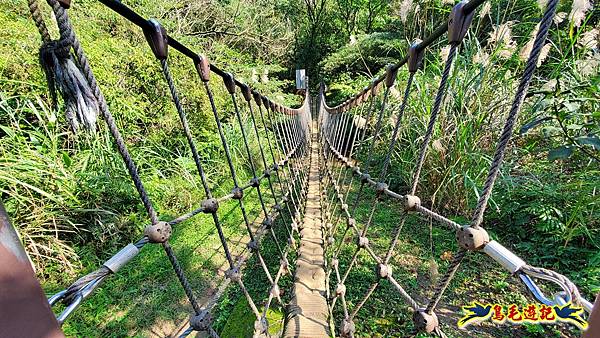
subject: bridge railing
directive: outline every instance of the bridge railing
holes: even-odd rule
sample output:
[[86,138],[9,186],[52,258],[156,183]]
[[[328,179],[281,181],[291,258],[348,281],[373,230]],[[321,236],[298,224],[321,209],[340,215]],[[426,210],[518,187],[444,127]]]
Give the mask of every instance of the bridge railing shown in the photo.
[[[319,115],[320,140],[322,147],[321,162],[323,194],[327,201],[324,207],[324,221],[328,238],[327,265],[330,287],[330,314],[340,305],[344,317],[335,319],[339,334],[346,337],[354,336],[356,329],[355,320],[359,311],[364,307],[383,280],[388,280],[412,309],[415,329],[445,337],[435,311],[453,277],[466,256],[472,252],[483,252],[511,273],[517,275],[525,286],[538,301],[549,306],[571,303],[582,306],[588,314],[593,306],[581,296],[576,286],[566,277],[551,270],[532,266],[495,240],[491,240],[482,224],[484,215],[517,118],[533,75],[540,52],[545,43],[558,1],[554,0],[548,2],[511,107],[496,147],[486,180],[470,224],[459,224],[421,204],[418,194],[421,173],[432,135],[448,86],[448,79],[455,59],[476,10],[485,0],[461,1],[452,10],[447,22],[436,29],[433,34],[422,41],[416,40],[407,50],[406,57],[397,64],[389,66],[384,74],[374,79],[370,85],[337,106],[329,107],[325,102],[324,85],[321,89]],[[426,220],[433,220],[456,233],[458,251],[454,254],[446,271],[432,290],[432,295],[425,304],[420,303],[402,287],[403,282],[394,278],[392,262],[406,218],[413,213]],[[403,124],[403,118],[413,87],[413,81],[421,65],[426,48],[445,34],[450,49],[430,114],[429,122],[421,140],[419,153],[415,155],[415,165],[409,190],[401,193],[390,190],[386,181],[392,154],[396,146],[399,131]],[[408,77],[390,141],[384,146],[383,161],[377,165],[374,160],[376,143],[380,136],[382,124],[390,110],[388,100],[399,69],[405,65],[408,71]],[[386,196],[398,202],[402,212],[386,250],[378,254],[370,241],[379,235],[373,231],[373,216]],[[348,284],[348,276],[359,263],[358,257],[362,251],[372,259],[375,273],[374,280],[351,309],[345,295],[353,291]],[[562,291],[551,296],[545,295],[534,280],[551,282]],[[342,269],[340,262],[343,247],[351,244],[353,253]],[[356,209],[363,200],[369,207],[368,215],[360,219]],[[363,162],[359,162],[358,151],[365,154]],[[371,199],[366,192],[369,188],[376,194]],[[371,177],[371,172],[378,172],[378,177]],[[355,199],[349,201],[351,191]],[[345,227],[338,226],[343,220]],[[347,241],[351,236],[356,240]]]
[[[213,327],[211,312],[226,287],[232,282],[238,285],[256,318],[255,331],[256,335],[267,335],[269,326],[266,315],[273,302],[283,303],[280,296],[279,283],[283,275],[292,273],[288,258],[295,247],[295,237],[303,218],[307,181],[307,165],[305,158],[309,148],[311,121],[309,96],[306,92],[301,108],[293,109],[277,103],[210,62],[206,56],[197,53],[168,34],[158,21],[146,19],[118,0],[99,0],[106,6],[140,28],[161,70],[178,115],[206,199],[198,202],[196,208],[171,220],[164,219],[152,201],[122,134],[115,121],[90,64],[75,32],[68,15],[70,0],[48,0],[56,19],[60,35],[60,39],[52,40],[37,0],[29,0],[32,15],[42,37],[42,59],[51,88],[56,90],[65,103],[68,119],[74,129],[84,126],[91,130],[96,128],[93,113],[97,111],[109,130],[148,215],[148,224],[137,242],[129,244],[116,253],[96,270],[78,279],[67,288],[49,298],[50,305],[64,303],[64,309],[56,318],[61,325],[103,283],[127,264],[139,264],[132,260],[148,245],[161,245],[193,310],[188,327],[182,334],[182,338],[194,331],[206,331],[212,336],[219,336]],[[182,105],[179,91],[171,73],[169,60],[172,49],[190,58],[189,69],[195,72],[209,102],[221,147],[227,163],[232,191],[224,196],[215,196],[206,176],[204,164],[198,151],[196,137],[188,121],[189,114]],[[172,246],[171,234],[174,228],[195,217],[206,217],[214,223],[228,268],[218,292],[202,304],[193,290]],[[240,180],[235,166],[231,146],[223,127],[222,114],[215,103],[213,92],[215,86],[225,86],[234,112],[234,122],[239,126],[243,142],[242,155],[250,168],[252,178],[248,182]],[[236,199],[249,240],[243,253],[234,257],[223,229],[226,225],[219,213],[219,204]],[[248,292],[242,270],[251,254],[256,256],[260,266],[270,284],[263,304],[259,304]],[[274,275],[261,255],[261,241],[266,235],[273,242],[279,257],[279,265]],[[254,191],[257,195],[262,219],[258,224],[250,220],[243,198]],[[253,155],[248,141],[254,139],[259,149],[258,155]],[[284,231],[274,231],[275,224],[283,224]],[[84,104],[72,96],[84,96]],[[264,169],[261,173],[255,163],[261,164]],[[245,124],[243,118],[250,118],[250,124]]]

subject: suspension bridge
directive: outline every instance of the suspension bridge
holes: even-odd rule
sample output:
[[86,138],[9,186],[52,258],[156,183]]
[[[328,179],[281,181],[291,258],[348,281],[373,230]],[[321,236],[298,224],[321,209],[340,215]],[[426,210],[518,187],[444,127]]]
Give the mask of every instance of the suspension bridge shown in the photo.
[[[375,290],[385,282],[390,283],[405,303],[397,305],[411,308],[415,333],[422,332],[445,337],[444,328],[436,313],[444,294],[457,271],[468,255],[485,255],[518,278],[535,301],[551,306],[572,303],[583,308],[590,322],[600,311],[579,293],[576,285],[559,272],[532,265],[489,236],[484,227],[484,215],[516,122],[559,1],[550,0],[540,21],[540,27],[498,141],[488,174],[470,223],[460,224],[422,204],[419,189],[422,169],[448,86],[449,74],[474,14],[484,0],[463,1],[453,7],[446,24],[440,26],[429,36],[410,45],[403,60],[389,67],[369,85],[339,105],[331,107],[326,102],[324,85],[314,99],[306,89],[300,108],[291,108],[278,103],[242,82],[169,34],[158,21],[144,18],[118,0],[98,0],[104,5],[139,27],[160,67],[179,118],[205,197],[194,209],[170,220],[164,220],[151,200],[138,168],[115,121],[88,59],[69,18],[70,0],[48,0],[57,22],[60,38],[52,40],[38,0],[29,0],[29,8],[44,43],[39,53],[51,87],[65,102],[67,117],[72,128],[96,129],[96,112],[106,125],[147,214],[147,226],[137,242],[126,245],[94,271],[78,279],[62,291],[48,297],[43,292],[4,208],[0,206],[0,337],[63,337],[60,327],[104,283],[109,283],[124,265],[140,263],[134,259],[146,246],[161,246],[193,310],[185,327],[178,335],[183,338],[199,332],[218,338],[214,323],[219,299],[231,283],[238,286],[255,318],[254,333],[256,337],[271,336],[267,312],[275,303],[286,309],[285,325],[277,335],[292,337],[367,336],[369,332],[357,332],[357,313],[368,304]],[[393,260],[408,216],[430,220],[455,234],[457,250],[426,301],[414,297],[396,275]],[[425,54],[437,41],[446,41],[450,49],[438,87],[427,128],[419,139],[419,152],[415,154],[411,185],[406,191],[392,191],[386,182],[406,107]],[[170,53],[181,53],[189,59],[208,100],[233,189],[225,196],[215,196],[197,148],[197,140],[188,122],[189,112],[184,110],[178,89],[169,67]],[[219,237],[221,253],[227,264],[223,282],[216,293],[202,303],[188,280],[193,277],[183,268],[172,246],[172,229],[197,216],[210,218]],[[233,163],[233,156],[213,94],[215,87],[224,88],[228,94],[244,145],[243,154],[250,165],[251,181],[241,181]],[[223,230],[226,225],[219,213],[219,206],[228,201],[236,201],[249,239],[242,254],[234,254]],[[373,215],[386,201],[397,205],[402,212],[386,249],[382,251],[371,244],[378,235]],[[357,257],[364,252],[371,258],[372,282],[356,304],[347,302],[347,295],[356,291],[347,283],[350,272],[361,264]],[[395,86],[405,88],[389,143],[377,148],[383,121],[388,114],[390,90]],[[263,298],[251,297],[243,269],[251,256],[258,262],[256,266],[269,282]],[[250,220],[244,196],[256,193],[261,213],[259,220]],[[267,239],[274,245],[279,265],[274,269],[265,263],[263,245]],[[284,275],[293,275],[290,300],[286,302],[279,284]],[[357,206],[365,202],[370,205],[368,217],[358,217]],[[407,83],[397,83],[397,73],[404,66],[409,72]],[[340,264],[341,253],[349,247],[353,253],[348,263]],[[249,144],[250,137],[258,141],[259,155],[252,154]],[[549,285],[560,291],[551,294],[537,283]],[[243,124],[243,117],[249,117],[251,128]],[[62,311],[52,309],[62,303]]]

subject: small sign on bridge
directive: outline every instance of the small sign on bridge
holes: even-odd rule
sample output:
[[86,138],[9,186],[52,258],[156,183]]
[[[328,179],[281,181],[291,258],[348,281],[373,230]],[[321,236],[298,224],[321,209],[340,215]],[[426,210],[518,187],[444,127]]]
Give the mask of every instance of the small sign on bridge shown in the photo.
[[297,69],[296,72],[296,88],[299,90],[306,89],[306,80],[305,69]]

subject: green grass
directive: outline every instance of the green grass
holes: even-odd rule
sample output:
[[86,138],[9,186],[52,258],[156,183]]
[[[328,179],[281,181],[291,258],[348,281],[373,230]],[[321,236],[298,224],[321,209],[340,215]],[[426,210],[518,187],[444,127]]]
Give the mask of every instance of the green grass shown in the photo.
[[[459,330],[455,324],[461,316],[461,306],[467,305],[474,301],[507,304],[513,303],[523,305],[533,301],[518,278],[510,275],[497,264],[483,253],[472,253],[467,256],[444,295],[436,312],[440,317],[442,328],[449,337],[462,337],[466,335],[481,337],[534,337],[559,336],[555,327],[551,326],[495,326],[488,323],[470,326],[467,331]],[[430,262],[434,260],[439,266],[437,276],[442,276],[448,265],[447,253],[455,253],[457,249],[454,232],[433,222],[432,227],[433,253],[430,248],[429,233],[430,222],[412,214],[407,219],[400,236],[400,240],[391,261],[394,277],[419,304],[426,304],[432,294],[433,280]],[[388,281],[383,280],[364,307],[359,312],[356,321],[358,337],[404,337],[414,330],[410,308],[394,287]],[[379,256],[383,256],[389,246],[392,231],[398,226],[401,214],[400,201],[385,198],[374,213],[372,224],[367,236],[373,249]],[[363,249],[358,256],[358,263],[351,271],[348,278],[346,295],[349,311],[360,301],[371,284],[376,281],[375,269],[376,263]],[[363,226],[371,209],[371,202],[374,197],[372,189],[367,189],[356,212],[356,217],[359,227]],[[345,273],[351,257],[356,249],[355,238],[347,238],[340,255],[340,272]],[[341,305],[338,300],[334,313],[334,323],[339,326],[343,317]],[[578,337],[579,331],[571,327],[563,328],[559,331],[565,336]],[[336,243],[341,240],[341,232],[337,232]],[[464,218],[454,217],[460,223],[466,222]],[[349,201],[353,201],[356,195],[351,192]],[[335,275],[329,284],[335,287]],[[342,221],[339,226],[343,228],[346,222]],[[575,282],[581,284],[581,280],[574,278]],[[354,191],[359,187],[355,182]]]

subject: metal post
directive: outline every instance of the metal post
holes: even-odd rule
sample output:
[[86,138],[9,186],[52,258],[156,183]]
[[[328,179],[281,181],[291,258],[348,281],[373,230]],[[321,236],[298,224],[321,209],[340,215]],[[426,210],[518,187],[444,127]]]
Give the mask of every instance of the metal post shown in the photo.
[[4,206],[0,200],[0,337],[35,337],[56,338],[64,336],[49,305],[46,297],[36,277],[28,257],[25,252],[15,229],[10,222]]

